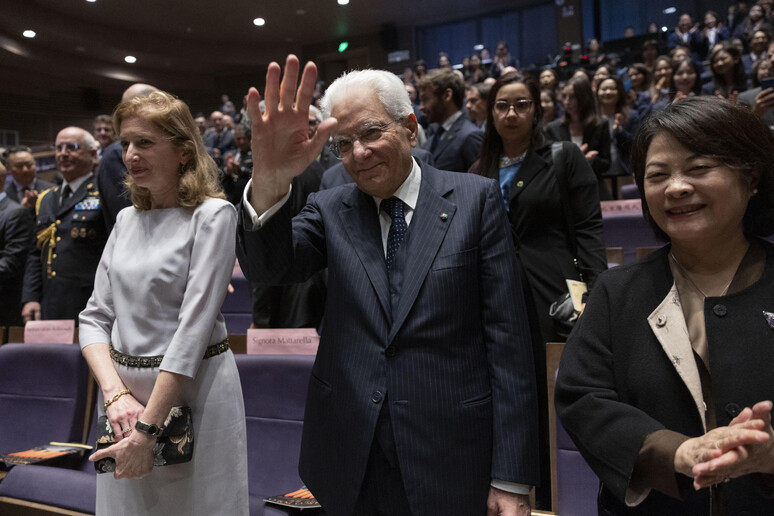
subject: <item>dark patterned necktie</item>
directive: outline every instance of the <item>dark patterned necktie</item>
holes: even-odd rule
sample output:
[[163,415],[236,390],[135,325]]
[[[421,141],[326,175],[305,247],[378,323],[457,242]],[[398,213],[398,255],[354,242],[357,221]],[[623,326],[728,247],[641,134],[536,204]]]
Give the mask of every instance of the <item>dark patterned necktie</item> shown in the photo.
[[443,126],[439,126],[438,129],[435,134],[431,143],[430,152],[435,152],[439,142],[442,138],[442,137],[445,132],[445,128],[444,130]]
[[62,206],[67,200],[70,196],[72,192],[72,190],[69,184],[63,188],[62,192],[62,196],[60,202],[60,206]]
[[390,217],[392,221],[388,234],[386,256],[386,264],[388,273],[391,269],[394,258],[404,238],[408,227],[404,215],[404,210],[405,204],[399,199],[395,197],[391,197],[382,201],[381,207]]

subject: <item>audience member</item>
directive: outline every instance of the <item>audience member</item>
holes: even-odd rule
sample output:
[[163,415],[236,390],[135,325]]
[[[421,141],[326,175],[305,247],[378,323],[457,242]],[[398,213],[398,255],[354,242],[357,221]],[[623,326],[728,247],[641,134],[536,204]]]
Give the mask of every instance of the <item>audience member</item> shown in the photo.
[[64,180],[61,186],[48,189],[39,195],[36,210],[36,242],[31,247],[25,270],[22,315],[24,322],[43,319],[67,319],[76,320],[81,310],[85,307],[93,289],[95,272],[109,233],[103,213],[102,199],[92,170],[96,156],[97,143],[91,133],[78,127],[66,127],[57,134],[55,146],[57,167]]
[[672,49],[669,53],[669,56],[673,62],[681,61],[687,59],[692,59],[690,49],[686,46],[679,44]]
[[656,61],[653,75],[654,79],[650,89],[650,104],[646,106],[639,106],[638,110],[640,113],[639,118],[643,119],[652,112],[657,112],[665,108],[671,99],[669,95],[672,89],[672,76],[674,65],[671,59],[666,56],[659,56]]
[[234,137],[236,148],[226,151],[224,159],[224,167],[221,176],[221,183],[223,191],[226,197],[231,203],[236,205],[240,202],[244,189],[252,174],[253,160],[250,144],[251,140],[250,128],[241,124],[235,128]]
[[542,129],[549,123],[555,120],[560,116],[558,113],[556,96],[553,90],[547,89],[540,90],[540,102],[542,110],[542,115],[539,124]]
[[481,65],[481,60],[478,54],[474,54],[470,56],[469,66],[465,70],[464,76],[467,84],[472,84],[481,83],[487,76]]
[[213,111],[210,116],[210,122],[214,130],[204,134],[204,143],[207,150],[219,166],[222,166],[224,153],[228,150],[235,148],[233,132],[225,126],[223,113],[219,111]]
[[742,60],[745,68],[745,72],[747,75],[751,75],[753,65],[757,62],[766,58],[766,51],[769,45],[770,39],[771,39],[769,33],[763,30],[757,30],[754,33],[750,41],[749,47],[750,51],[742,55]]
[[[629,156],[632,141],[638,127],[638,120],[632,114],[628,106],[628,99],[623,83],[619,77],[609,77],[601,81],[596,91],[599,109],[599,114],[607,123],[611,139],[610,160],[610,169],[603,175],[614,178],[630,174]],[[617,185],[617,181],[614,179],[612,184]],[[617,197],[617,192],[613,194]]]
[[686,97],[700,95],[702,86],[700,78],[701,76],[701,68],[691,58],[673,63],[673,74],[672,79],[674,91],[671,93],[672,100],[678,100]]
[[501,41],[497,44],[495,56],[492,59],[492,61],[489,75],[497,79],[506,67],[511,66],[516,66],[515,58],[514,60],[510,54],[507,43],[505,41]]
[[106,114],[96,116],[93,122],[93,135],[99,144],[99,147],[97,151],[97,157],[101,158],[103,153],[108,146],[116,140],[115,136],[113,132],[112,121],[110,116]]
[[22,307],[21,303],[25,264],[33,236],[34,226],[34,219],[29,210],[10,198],[4,190],[7,173],[5,168],[0,162],[0,326],[19,326],[23,324],[21,313]]
[[7,167],[11,174],[11,178],[5,187],[5,194],[13,201],[34,212],[35,207],[40,193],[56,185],[36,177],[36,162],[28,147],[11,147],[7,153]]
[[[251,280],[271,284],[297,280],[328,266],[330,296],[306,406],[299,471],[304,482],[329,514],[481,514],[485,512],[530,515],[529,490],[538,477],[535,383],[522,290],[517,276],[515,251],[496,184],[473,175],[442,172],[413,160],[410,153],[417,125],[402,81],[388,72],[370,70],[350,72],[331,85],[321,105],[332,118],[322,123],[313,141],[306,138],[305,128],[315,66],[307,64],[297,97],[294,91],[299,65],[294,56],[288,56],[281,95],[278,64],[272,62],[267,73],[267,116],[259,117],[257,90],[250,89],[254,149],[261,155],[244,203],[237,248],[242,268]],[[292,180],[316,155],[335,129],[334,140],[344,164],[358,185],[338,187],[311,197],[305,209],[292,220],[282,201]],[[348,417],[330,417],[345,411]],[[269,164],[288,163],[281,169]]]
[[451,70],[452,68],[449,58],[448,54],[445,52],[440,52],[438,58],[438,69],[442,70],[446,69]]
[[771,26],[765,18],[763,9],[760,5],[756,4],[750,7],[747,17],[738,25],[734,31],[733,36],[740,39],[744,44],[745,48],[749,48],[749,44],[752,37],[756,31],[761,30],[771,32]]
[[[105,218],[108,230],[111,230],[120,210],[131,205],[128,193],[125,186],[126,170],[122,157],[122,149],[120,141],[115,141],[104,149],[99,165],[97,175],[97,182],[99,190],[100,208]],[[122,102],[138,97],[146,96],[158,89],[153,86],[141,83],[135,83],[128,87],[122,95]]]
[[727,22],[727,26],[731,34],[734,34],[736,29],[747,16],[748,12],[748,2],[743,1],[733,3],[728,7]]
[[729,39],[731,36],[727,28],[721,23],[717,13],[709,9],[704,16],[704,25],[702,29],[696,33],[696,55],[692,56],[696,61],[700,62],[708,59],[712,49],[716,44]]
[[660,53],[660,49],[658,41],[654,39],[643,41],[642,50],[642,61],[645,66],[652,72],[655,68],[655,62],[658,57]]
[[[766,124],[770,127],[774,126],[774,88],[770,87],[764,88],[758,86],[740,94],[737,99],[740,104],[750,107],[757,116],[763,119]],[[768,69],[768,74],[763,78],[770,78],[774,77],[774,41],[769,46],[766,60],[760,62],[759,69],[765,64],[764,70]]]
[[486,108],[488,96],[491,86],[479,83],[466,88],[466,107],[470,121],[474,123],[477,127],[482,128],[486,120],[487,116]]
[[618,267],[600,275],[583,314],[565,346],[558,371],[555,400],[559,420],[601,482],[597,510],[604,515],[774,514],[774,499],[770,496],[774,453],[771,413],[774,378],[769,372],[774,361],[774,336],[768,316],[759,307],[774,306],[774,247],[762,238],[774,232],[774,135],[750,112],[713,97],[691,97],[675,102],[644,122],[633,146],[632,163],[645,217],[670,244],[634,265]]
[[599,196],[601,200],[611,200],[612,196],[601,177],[610,169],[610,150],[611,142],[608,126],[597,115],[595,96],[588,82],[580,78],[572,78],[562,90],[562,100],[565,112],[563,117],[548,124],[545,128],[546,135],[553,141],[571,141],[577,145],[585,155],[596,175],[599,187]]
[[600,65],[595,71],[591,81],[591,87],[592,91],[597,91],[599,85],[601,81],[612,76],[616,76],[615,71],[606,65]]
[[676,45],[681,44],[690,48],[692,53],[696,52],[698,47],[699,25],[694,23],[691,14],[684,13],[680,15],[677,27],[668,35],[667,42],[668,49],[673,49]]
[[747,89],[747,79],[741,57],[736,47],[731,42],[724,42],[712,52],[710,59],[710,65],[712,72],[712,82],[705,84],[702,88],[702,93],[706,95],[714,95],[735,101],[739,93]]
[[[579,270],[584,270],[585,279],[591,286],[596,275],[606,268],[597,180],[584,156],[573,144],[563,144],[560,153],[561,166],[555,162],[552,145],[544,139],[538,123],[542,116],[537,83],[533,78],[512,73],[499,77],[488,99],[488,116],[481,157],[472,170],[476,173],[497,180],[500,186],[500,199],[504,202],[517,247],[519,260],[524,270],[534,311],[530,325],[533,330],[533,355],[536,370],[545,370],[545,343],[564,340],[556,331],[548,307],[567,291],[566,279],[579,279]],[[542,448],[542,485],[551,485],[548,470],[547,388],[545,378],[538,379]],[[573,230],[569,232],[563,211],[568,208],[572,210]],[[537,490],[538,498],[550,498],[550,490]],[[573,264],[575,258],[580,259],[579,269]],[[562,184],[567,186],[564,194]]]
[[628,68],[627,72],[630,82],[629,98],[630,106],[637,106],[641,103],[651,104],[650,93],[650,89],[652,85],[652,78],[651,71],[642,63],[634,63]]
[[236,109],[234,103],[230,99],[228,95],[224,94],[221,97],[222,106],[221,104],[220,110],[224,116],[230,116],[232,117],[236,115]]
[[207,123],[207,119],[203,113],[197,113],[194,119],[194,122],[201,137],[203,137],[208,128]]
[[443,170],[466,172],[479,157],[482,133],[473,123],[465,118],[461,110],[465,93],[464,82],[450,70],[439,70],[431,73],[419,81],[420,107],[430,124],[434,124],[429,131],[424,148],[432,153],[436,166]]
[[[156,92],[120,104],[114,111],[114,125],[121,139],[133,207],[121,212],[99,265],[92,296],[80,316],[79,339],[82,351],[99,386],[98,414],[106,416],[117,442],[92,454],[89,460],[114,459],[115,473],[96,476],[96,513],[157,516],[205,514],[249,515],[245,410],[238,372],[228,341],[226,325],[220,312],[234,264],[236,213],[218,188],[218,169],[207,154],[187,105],[164,92]],[[179,415],[180,406],[191,407],[192,443],[184,435],[171,437],[180,453],[187,447],[193,447],[191,461],[158,468],[154,447],[169,418]]]
[[415,62],[414,67],[415,81],[415,85],[421,79],[428,73],[427,67],[425,61],[420,59]]

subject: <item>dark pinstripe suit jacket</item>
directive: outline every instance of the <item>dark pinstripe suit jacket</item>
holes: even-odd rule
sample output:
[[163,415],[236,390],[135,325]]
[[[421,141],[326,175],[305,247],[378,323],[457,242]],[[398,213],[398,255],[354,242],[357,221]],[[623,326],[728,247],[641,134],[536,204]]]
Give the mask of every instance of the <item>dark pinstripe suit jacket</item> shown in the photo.
[[498,186],[494,181],[473,175],[448,173],[422,164],[422,180],[416,210],[394,266],[402,271],[399,299],[393,301],[385,265],[380,228],[374,200],[351,184],[312,194],[305,209],[291,221],[289,210],[281,209],[260,231],[250,231],[240,222],[237,251],[244,273],[253,281],[266,284],[301,281],[327,265],[329,281],[324,328],[309,387],[299,470],[302,478],[330,515],[351,515],[361,486],[382,401],[388,398],[397,454],[413,515],[484,515],[490,478],[534,485],[538,477],[535,381],[524,302],[515,266],[515,255]]

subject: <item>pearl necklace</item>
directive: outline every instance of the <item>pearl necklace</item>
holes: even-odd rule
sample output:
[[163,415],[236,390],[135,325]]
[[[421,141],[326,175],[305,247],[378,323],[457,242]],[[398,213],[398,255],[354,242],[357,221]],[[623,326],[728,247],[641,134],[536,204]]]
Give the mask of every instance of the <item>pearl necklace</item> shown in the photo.
[[522,162],[526,155],[527,151],[518,156],[511,158],[504,155],[500,157],[500,163],[499,168],[505,168]]

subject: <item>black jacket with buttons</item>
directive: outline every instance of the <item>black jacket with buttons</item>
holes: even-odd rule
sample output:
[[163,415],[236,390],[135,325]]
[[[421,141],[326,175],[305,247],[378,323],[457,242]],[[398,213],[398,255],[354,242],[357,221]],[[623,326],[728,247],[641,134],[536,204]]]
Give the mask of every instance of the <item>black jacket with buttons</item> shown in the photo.
[[42,241],[39,246],[37,237],[33,243],[26,265],[22,303],[34,301],[41,303],[42,319],[75,319],[77,324],[78,315],[85,306],[92,293],[95,273],[109,234],[105,221],[97,184],[95,177],[85,181],[60,207],[61,187],[54,187],[41,194],[37,204],[35,235],[40,235]]
[[[688,478],[677,474],[682,501],[653,490],[639,506],[629,507],[623,502],[636,459],[646,436],[657,430],[668,429],[693,437],[704,433],[700,414],[686,384],[649,325],[648,317],[665,299],[674,282],[668,262],[669,245],[636,264],[614,268],[600,275],[583,314],[570,337],[563,353],[556,386],[556,408],[563,425],[603,484],[600,494],[600,514],[665,515],[709,514],[709,490],[694,491]],[[774,313],[774,245],[761,241],[766,254],[766,263],[762,277],[747,289],[718,298],[706,298],[704,311],[717,426],[725,426],[743,408],[764,400],[774,400],[774,329],[764,312]],[[774,515],[774,502],[765,491],[761,476],[748,475],[721,485],[722,514]]]

